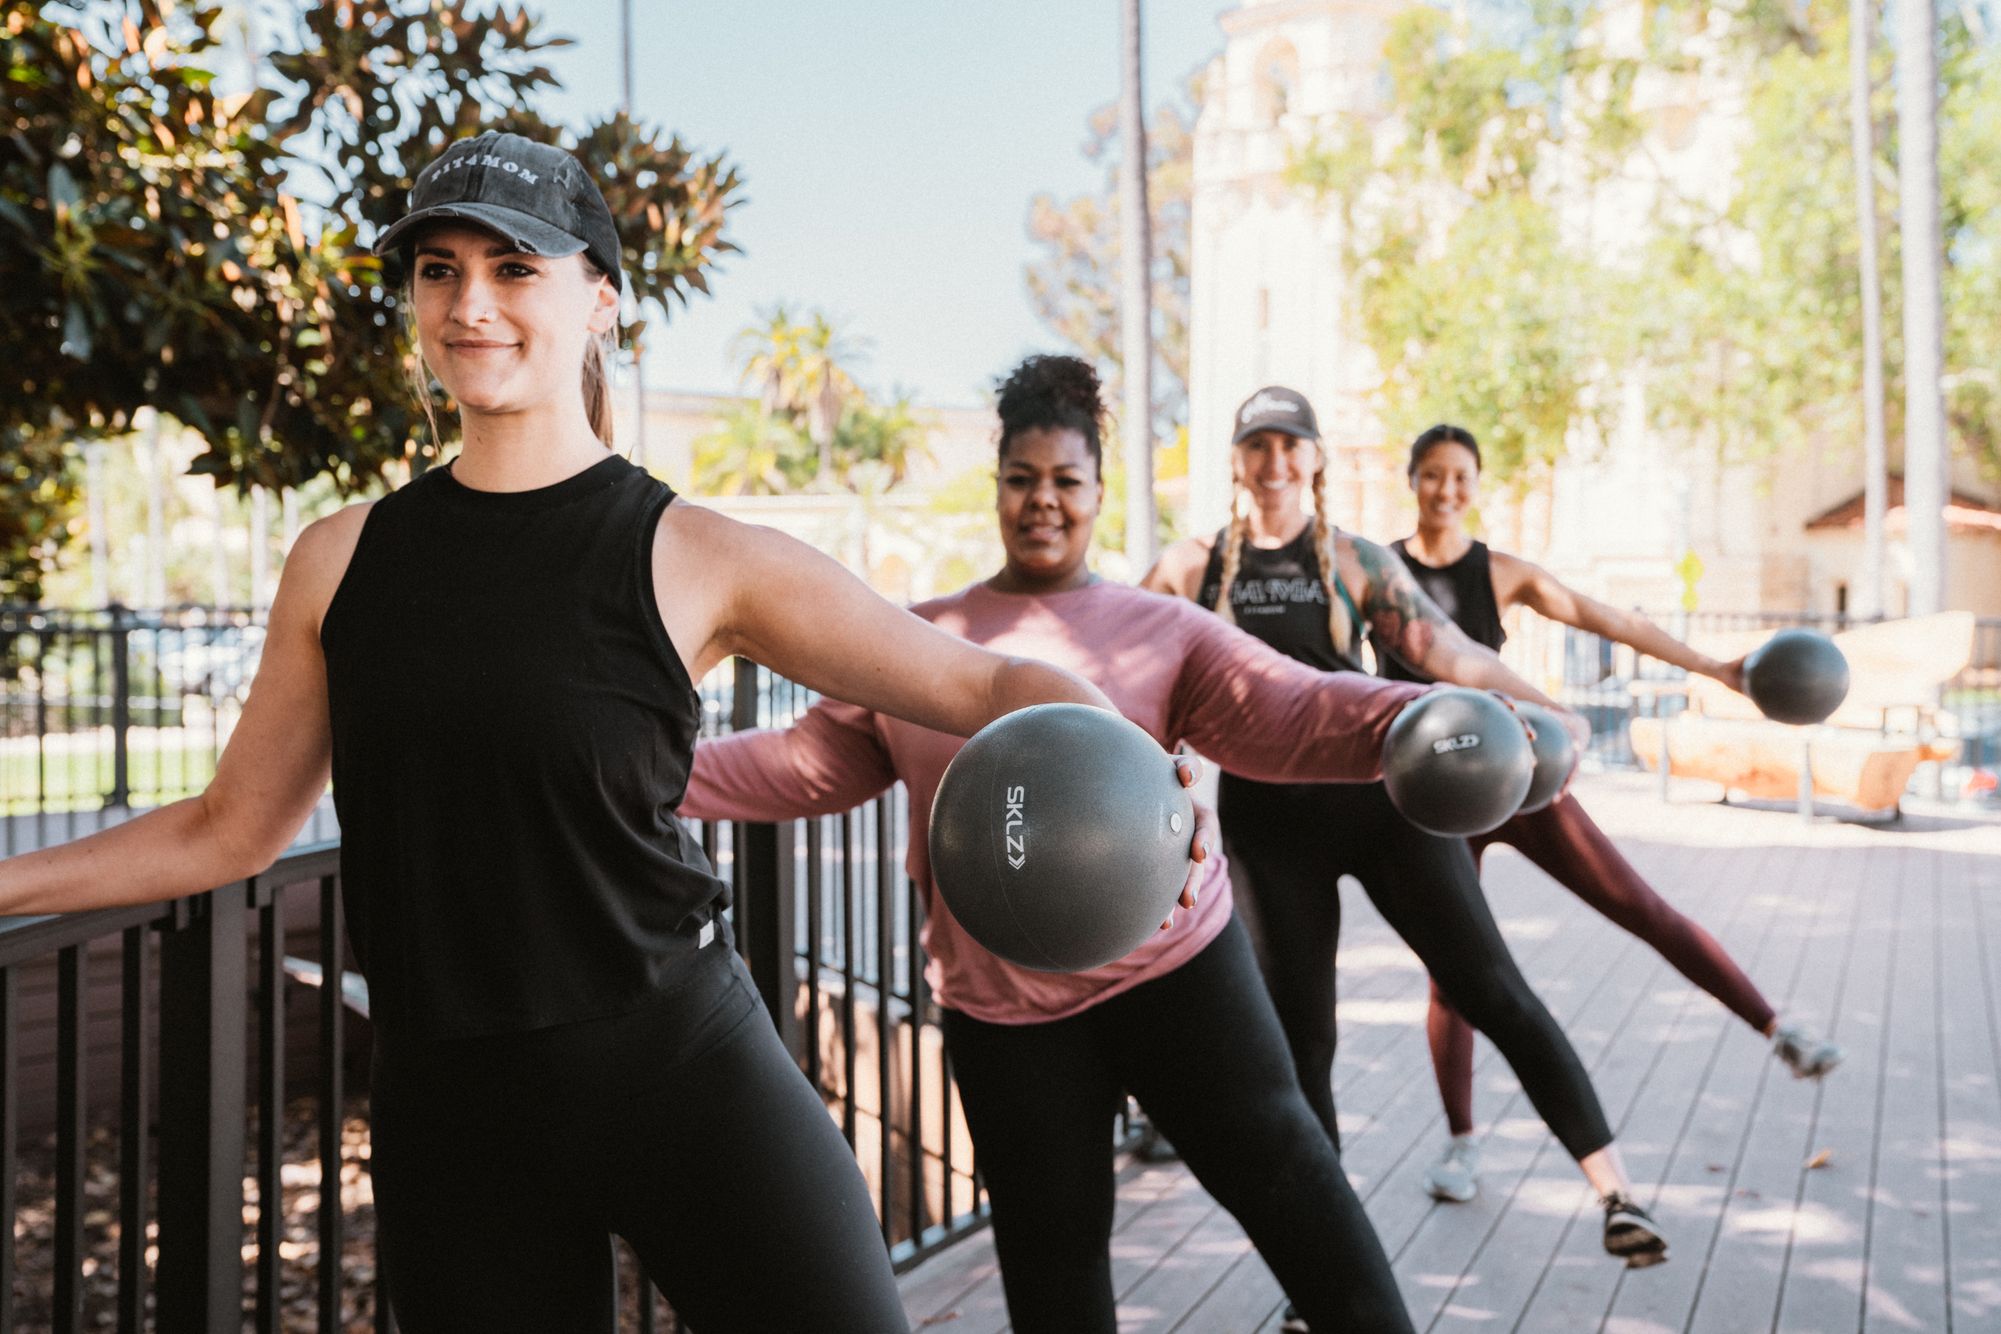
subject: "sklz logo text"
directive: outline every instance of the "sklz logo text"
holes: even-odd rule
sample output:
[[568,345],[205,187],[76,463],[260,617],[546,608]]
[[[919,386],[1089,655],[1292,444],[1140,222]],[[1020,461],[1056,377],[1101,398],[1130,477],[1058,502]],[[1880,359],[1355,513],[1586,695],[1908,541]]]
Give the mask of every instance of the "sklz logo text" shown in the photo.
[[1481,743],[1480,735],[1468,733],[1440,739],[1433,742],[1431,747],[1435,754],[1443,754],[1478,747]]
[[1023,813],[1023,804],[1025,800],[1025,787],[1013,786],[1006,789],[1005,796],[1004,829],[1008,864],[1015,869],[1021,869],[1025,864],[1025,823]]

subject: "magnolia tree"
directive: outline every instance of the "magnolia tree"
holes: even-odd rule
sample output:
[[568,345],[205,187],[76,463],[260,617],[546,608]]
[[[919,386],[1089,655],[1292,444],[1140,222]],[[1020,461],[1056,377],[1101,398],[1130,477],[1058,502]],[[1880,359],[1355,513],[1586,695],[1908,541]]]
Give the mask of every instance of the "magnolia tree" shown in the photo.
[[453,140],[490,127],[560,141],[592,163],[618,227],[633,296],[665,312],[707,288],[707,270],[733,247],[724,232],[740,183],[735,169],[621,114],[572,128],[543,121],[533,101],[556,82],[540,57],[557,45],[524,10],[471,14],[472,4],[369,0],[300,7],[257,64],[257,86],[225,97],[216,91],[222,9],[152,0],[9,6],[1,41],[13,133],[0,140],[0,335],[21,391],[0,396],[0,600],[33,599],[62,530],[76,442],[125,434],[139,410],[153,408],[197,431],[207,447],[192,467],[224,486],[283,488],[326,475],[346,494],[371,486],[391,463],[421,468],[436,455],[421,399],[442,391],[413,383],[414,362],[395,263],[367,255],[367,242],[400,212],[415,172]]

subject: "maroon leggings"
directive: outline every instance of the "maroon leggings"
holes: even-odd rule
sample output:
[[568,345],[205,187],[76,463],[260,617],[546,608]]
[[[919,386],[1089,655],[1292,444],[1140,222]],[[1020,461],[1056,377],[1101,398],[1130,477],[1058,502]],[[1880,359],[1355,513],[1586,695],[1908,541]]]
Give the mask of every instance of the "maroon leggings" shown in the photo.
[[[1492,832],[1468,840],[1477,857],[1493,842],[1512,845],[1558,882],[1610,920],[1652,947],[1688,978],[1761,1033],[1775,1018],[1772,1006],[1708,931],[1667,903],[1644,880],[1574,798],[1566,795],[1539,812],[1518,815]],[[1473,1029],[1445,999],[1433,981],[1427,1028],[1436,1077],[1452,1135],[1466,1135],[1473,1130],[1472,1095]]]

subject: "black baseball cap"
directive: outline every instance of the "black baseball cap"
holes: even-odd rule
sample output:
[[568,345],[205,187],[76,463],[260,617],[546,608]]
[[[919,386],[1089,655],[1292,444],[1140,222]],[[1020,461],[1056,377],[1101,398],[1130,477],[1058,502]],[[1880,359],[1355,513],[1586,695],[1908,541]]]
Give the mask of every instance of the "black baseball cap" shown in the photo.
[[1239,443],[1259,431],[1272,430],[1305,439],[1318,440],[1320,436],[1313,408],[1303,395],[1282,386],[1268,386],[1255,391],[1237,410],[1232,444]]
[[576,158],[561,149],[513,134],[489,131],[451,145],[419,174],[409,197],[410,211],[380,235],[372,251],[381,256],[411,244],[414,230],[431,221],[449,220],[469,223],[490,230],[521,252],[552,257],[584,254],[623,290],[619,241],[612,217],[599,189]]

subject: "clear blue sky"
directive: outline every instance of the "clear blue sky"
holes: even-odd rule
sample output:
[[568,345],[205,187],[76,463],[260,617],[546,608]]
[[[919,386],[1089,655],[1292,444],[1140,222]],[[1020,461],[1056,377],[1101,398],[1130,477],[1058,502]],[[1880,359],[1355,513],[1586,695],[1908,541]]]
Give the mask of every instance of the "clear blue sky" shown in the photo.
[[[635,113],[703,150],[722,150],[742,169],[746,202],[733,212],[732,236],[743,249],[712,276],[713,299],[696,298],[649,337],[648,383],[675,389],[729,389],[738,370],[729,348],[733,334],[772,302],[825,310],[846,331],[870,343],[860,379],[878,393],[901,386],[932,405],[976,404],[995,375],[1024,353],[1056,347],[1031,310],[1021,275],[1033,250],[1024,230],[1029,201],[1039,190],[1069,195],[1094,188],[1104,169],[1082,157],[1088,116],[1117,97],[1118,0],[1035,0],[958,4],[935,0],[763,0],[700,4],[635,0]],[[552,0],[540,7],[550,31],[577,39],[554,60],[565,89],[546,101],[544,111],[570,121],[615,109],[621,95],[618,0]],[[1217,18],[1234,0],[1154,0],[1146,5],[1146,91],[1149,108],[1171,95],[1223,45]]]

